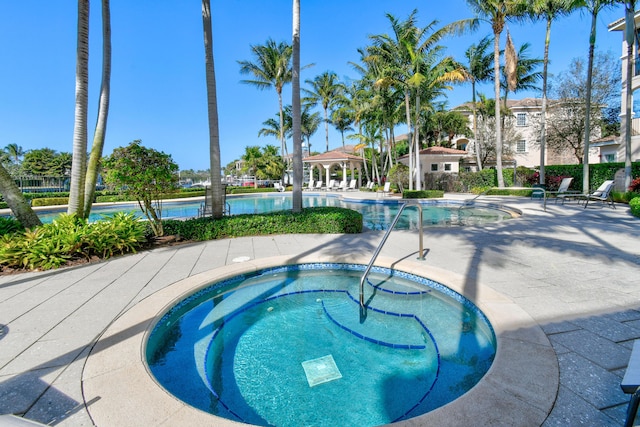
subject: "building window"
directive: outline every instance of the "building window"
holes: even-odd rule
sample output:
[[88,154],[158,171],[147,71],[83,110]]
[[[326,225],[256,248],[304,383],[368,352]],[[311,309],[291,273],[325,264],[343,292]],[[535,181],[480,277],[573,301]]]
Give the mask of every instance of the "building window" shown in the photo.
[[604,159],[605,163],[609,163],[616,162],[616,154],[614,153],[612,154],[606,154],[604,155]]
[[435,164],[431,164],[431,171],[433,172],[437,172],[438,170],[438,165],[437,163]]
[[447,171],[451,171],[451,164],[449,163],[445,163],[444,166],[444,170]]
[[518,140],[516,144],[516,153],[526,153],[527,151],[527,147],[526,140]]
[[517,113],[516,116],[516,125],[519,126],[527,126],[527,117],[526,113]]

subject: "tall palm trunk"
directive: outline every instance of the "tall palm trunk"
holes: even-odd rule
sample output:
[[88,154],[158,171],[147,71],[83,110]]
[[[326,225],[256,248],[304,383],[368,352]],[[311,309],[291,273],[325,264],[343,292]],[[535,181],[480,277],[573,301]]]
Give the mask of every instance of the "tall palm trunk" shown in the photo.
[[288,154],[284,130],[284,111],[283,106],[282,95],[281,91],[278,92],[279,108],[280,132],[281,150],[281,154],[284,167],[283,170],[283,177],[282,175],[283,183],[287,172],[287,163],[286,158]]
[[300,84],[300,0],[293,0],[293,8],[292,61],[292,109],[293,153],[293,189],[292,212],[297,213],[302,212],[302,192],[303,170],[302,158],[301,117]]
[[76,61],[76,90],[75,111],[73,145],[73,159],[71,171],[70,190],[68,213],[83,217],[85,180],[87,156],[87,125],[88,91],[89,21],[89,0],[78,0],[77,48]]
[[96,124],[90,157],[87,166],[87,171],[85,181],[84,207],[83,212],[85,218],[89,217],[96,189],[96,185],[104,144],[106,133],[109,108],[110,96],[111,56],[111,37],[110,14],[110,0],[102,0],[103,49],[102,78],[100,94],[98,116]]
[[477,164],[478,171],[482,170],[481,151],[480,139],[478,138],[477,125],[477,108],[476,101],[475,78],[472,82],[472,102],[473,124],[473,131]]
[[627,0],[625,3],[625,18],[626,22],[625,29],[627,48],[626,87],[626,91],[625,95],[626,99],[625,124],[625,190],[627,190],[631,184],[632,173],[631,150],[632,109],[633,97],[632,83],[635,58],[633,54],[635,37],[636,32],[635,27],[635,0]]
[[405,89],[405,108],[407,124],[408,131],[407,136],[407,140],[409,151],[409,190],[413,190],[413,175],[414,171],[413,164],[413,143],[411,123],[410,106],[409,94],[408,89]]
[[324,116],[325,130],[326,148],[326,152],[330,151],[329,150],[329,140],[328,125],[329,121],[328,114],[328,108],[324,108]]
[[204,35],[205,61],[205,69],[207,97],[209,132],[210,158],[211,187],[212,195],[212,214],[214,218],[222,218],[224,211],[223,201],[224,195],[224,190],[221,181],[220,151],[217,100],[216,83],[213,50],[212,30],[210,0],[202,0],[203,31]]
[[545,183],[545,168],[546,156],[545,152],[546,148],[546,117],[548,100],[547,99],[547,89],[548,67],[549,55],[550,33],[552,20],[550,16],[547,16],[543,65],[543,80],[542,95],[541,118],[540,141],[540,161],[539,184],[544,185]]
[[416,178],[416,182],[415,189],[419,191],[421,190],[421,182],[420,153],[419,128],[420,106],[420,95],[419,93],[420,89],[419,86],[416,90],[416,117],[414,121],[414,125],[415,153],[415,162]]
[[592,82],[594,55],[596,37],[597,11],[591,15],[592,17],[589,46],[588,66],[587,75],[586,100],[585,131],[583,161],[583,193],[587,194],[590,190],[589,163],[589,150],[590,134]]
[[502,144],[501,114],[500,107],[500,45],[500,35],[503,27],[496,24],[494,24],[494,84],[495,106],[496,130],[496,140],[495,144],[496,150],[496,165],[498,184],[499,188],[505,188],[504,179],[502,171],[502,153],[503,149]]
[[0,163],[0,192],[17,220],[26,228],[32,228],[43,224],[32,209],[13,179],[5,168]]

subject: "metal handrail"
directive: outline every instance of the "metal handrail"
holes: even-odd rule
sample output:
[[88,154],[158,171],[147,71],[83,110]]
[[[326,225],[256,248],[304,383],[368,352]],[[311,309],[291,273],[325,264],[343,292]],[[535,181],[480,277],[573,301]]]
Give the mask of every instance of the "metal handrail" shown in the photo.
[[360,290],[360,304],[361,308],[365,308],[364,299],[364,284],[371,269],[381,250],[387,239],[397,223],[405,207],[410,206],[414,206],[418,208],[419,214],[419,255],[417,259],[424,260],[423,252],[423,214],[422,207],[419,202],[410,203],[405,201],[401,206],[393,221],[385,233],[381,241],[375,251],[361,278],[359,292]]

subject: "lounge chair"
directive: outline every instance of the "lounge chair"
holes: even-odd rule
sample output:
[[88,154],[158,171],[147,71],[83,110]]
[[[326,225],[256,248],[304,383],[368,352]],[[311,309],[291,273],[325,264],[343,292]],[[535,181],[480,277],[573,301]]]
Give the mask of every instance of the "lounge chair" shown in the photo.
[[581,194],[579,191],[569,190],[569,185],[570,187],[572,180],[573,182],[573,177],[569,177],[567,178],[563,178],[559,186],[557,191],[547,191],[547,198],[549,194],[555,195],[555,201],[562,200],[564,205],[565,200],[569,198],[578,198]]
[[275,182],[274,184],[274,188],[278,191],[280,192],[284,192],[286,188],[278,182]]
[[306,189],[307,190],[313,190],[314,188],[314,180],[312,179],[311,178]]
[[337,188],[338,191],[346,191],[347,187],[347,182],[346,180],[342,180]]
[[599,201],[603,204],[609,204],[612,208],[616,209],[615,205],[612,198],[611,194],[614,184],[614,180],[606,180],[595,192],[583,196],[585,200],[585,209],[588,205],[589,201]]
[[374,184],[374,182],[373,181],[369,181],[367,184],[366,188],[369,190],[373,190]]
[[350,191],[355,191],[356,189],[357,181],[355,179],[351,179],[349,186],[347,190]]
[[334,186],[335,180],[331,179],[324,190],[329,191],[333,190]]
[[321,190],[323,186],[323,184],[322,180],[318,180],[320,181],[317,181],[314,188],[317,190]]
[[390,188],[391,182],[387,181],[384,185],[383,189],[376,192],[381,193],[382,193],[383,196],[389,195],[391,191]]

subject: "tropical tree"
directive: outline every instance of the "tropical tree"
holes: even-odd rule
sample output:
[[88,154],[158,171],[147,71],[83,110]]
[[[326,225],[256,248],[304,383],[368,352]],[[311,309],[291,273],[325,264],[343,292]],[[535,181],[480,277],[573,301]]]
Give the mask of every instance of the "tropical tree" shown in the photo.
[[104,178],[106,183],[114,188],[135,199],[144,215],[149,220],[149,224],[156,237],[164,234],[162,222],[162,199],[165,194],[177,190],[178,178],[178,166],[172,159],[170,155],[142,146],[141,140],[135,140],[126,147],[120,147],[115,149],[112,154],[104,159]]
[[[568,69],[558,74],[552,81],[553,94],[556,101],[548,107],[551,113],[547,123],[547,146],[557,152],[572,152],[578,163],[582,163],[585,157],[584,152],[588,147],[584,138],[586,126],[590,126],[589,134],[595,134],[598,138],[603,118],[602,109],[614,104],[619,99],[620,65],[618,61],[611,52],[603,53],[596,52],[593,59],[593,71],[590,77],[583,58],[574,58]],[[587,108],[587,82],[591,78],[591,102],[599,108]]]
[[293,156],[293,181],[292,210],[295,214],[302,212],[302,192],[303,174],[302,151],[301,117],[300,77],[300,0],[293,0],[292,40],[293,51],[292,56],[293,67],[292,72],[292,112]]
[[[419,129],[420,125],[421,101],[424,94],[430,100],[441,94],[441,90],[447,88],[446,83],[457,81],[463,81],[466,77],[463,68],[450,57],[442,57],[444,47],[438,44],[444,37],[467,28],[471,21],[459,21],[437,29],[438,21],[433,21],[424,28],[416,27],[418,11],[414,10],[405,21],[400,21],[391,14],[387,14],[393,31],[394,37],[385,34],[370,36],[374,44],[367,49],[369,54],[366,59],[378,74],[377,86],[392,86],[404,91],[406,120],[409,130],[409,134],[413,136],[412,144],[415,149],[415,163],[414,176],[417,190],[421,188]],[[410,94],[413,94],[414,103],[412,109],[409,102]],[[411,111],[415,115],[412,128]]]
[[54,150],[49,148],[30,150],[25,153],[22,163],[22,171],[26,174],[38,175],[56,177],[60,177],[67,176],[72,168],[72,155],[69,153],[58,153]]
[[477,127],[476,90],[476,83],[481,83],[489,81],[493,76],[493,56],[492,52],[488,52],[491,42],[491,38],[487,35],[476,44],[472,44],[465,52],[465,56],[467,60],[466,72],[472,87],[472,101],[471,105],[473,117],[473,130],[476,158],[478,170],[482,170],[480,139],[477,136],[478,131]]
[[312,107],[308,105],[304,105],[301,114],[301,136],[306,139],[309,152],[311,152],[311,142],[310,138],[316,133],[322,121],[319,112],[312,112],[311,109]]
[[76,55],[76,95],[73,140],[73,159],[70,186],[70,193],[67,212],[83,218],[85,179],[87,156],[87,120],[88,98],[88,67],[89,45],[89,0],[78,0],[77,46]]
[[107,126],[107,121],[109,109],[110,95],[111,57],[111,36],[110,13],[110,0],[102,0],[102,26],[103,31],[102,35],[103,47],[102,78],[99,101],[98,114],[91,151],[87,165],[84,194],[84,204],[83,213],[85,218],[89,217],[96,189],[96,184],[99,173],[100,160],[102,156]]
[[[494,37],[494,92],[496,100],[500,99],[500,37],[507,20],[521,16],[524,11],[523,7],[527,2],[523,0],[467,0],[468,4],[477,15],[479,19],[483,19],[489,22],[492,28]],[[502,162],[502,133],[499,125],[496,129],[496,166],[498,178],[498,186],[504,189],[504,182]],[[501,123],[501,118],[500,103],[496,101],[495,110],[496,123]]]
[[529,3],[529,7],[527,11],[528,16],[533,20],[544,19],[546,23],[545,42],[542,78],[542,99],[541,112],[540,135],[539,139],[540,143],[540,155],[539,184],[545,184],[545,166],[546,156],[545,151],[546,147],[547,115],[548,99],[547,95],[548,89],[548,74],[549,52],[551,28],[552,22],[559,17],[569,14],[576,5],[576,0],[534,0]]
[[21,158],[25,153],[22,147],[15,143],[11,143],[6,146],[4,150],[12,162],[15,164],[19,163]]
[[504,92],[503,101],[505,108],[507,107],[508,92],[517,93],[523,91],[536,91],[540,90],[538,83],[542,78],[542,72],[538,70],[538,66],[543,65],[543,60],[538,58],[532,58],[529,53],[530,43],[523,43],[517,51],[517,61],[513,75],[512,81],[514,84],[512,88],[509,87],[506,67],[502,68],[502,76],[501,86]]
[[339,100],[345,89],[344,85],[340,83],[336,73],[331,71],[325,71],[311,80],[307,80],[304,82],[311,86],[311,89],[304,89],[307,98],[313,102],[321,105],[324,113],[326,151],[329,151],[329,136],[328,127],[330,122],[329,115],[329,108]]
[[219,135],[216,82],[214,62],[212,29],[210,0],[202,0],[203,33],[204,37],[205,59],[205,72],[207,96],[209,135],[209,145],[212,199],[212,214],[213,218],[222,218],[224,211],[224,189],[221,180],[221,161]]
[[240,157],[243,161],[243,172],[248,173],[254,176],[254,187],[257,188],[260,161],[262,153],[259,146],[245,146],[245,153]]
[[591,136],[591,127],[590,123],[591,117],[592,78],[594,57],[596,38],[597,18],[600,11],[609,6],[615,3],[615,0],[577,0],[577,6],[587,9],[591,16],[591,24],[589,38],[589,50],[586,89],[586,104],[584,136],[583,169],[583,192],[589,193],[589,144]]
[[351,131],[355,130],[350,126],[353,124],[353,119],[350,113],[349,109],[342,105],[331,112],[331,122],[336,129],[341,133],[341,139],[344,150],[345,146],[345,141],[344,132]]
[[283,159],[288,154],[284,132],[284,115],[282,97],[282,92],[284,85],[291,82],[292,76],[291,63],[292,51],[292,47],[285,42],[276,43],[273,39],[268,39],[265,45],[252,45],[251,50],[256,62],[244,61],[239,61],[241,74],[250,74],[254,79],[244,80],[240,82],[252,85],[261,90],[273,88],[276,92],[278,97],[281,135],[280,133],[281,151]]

